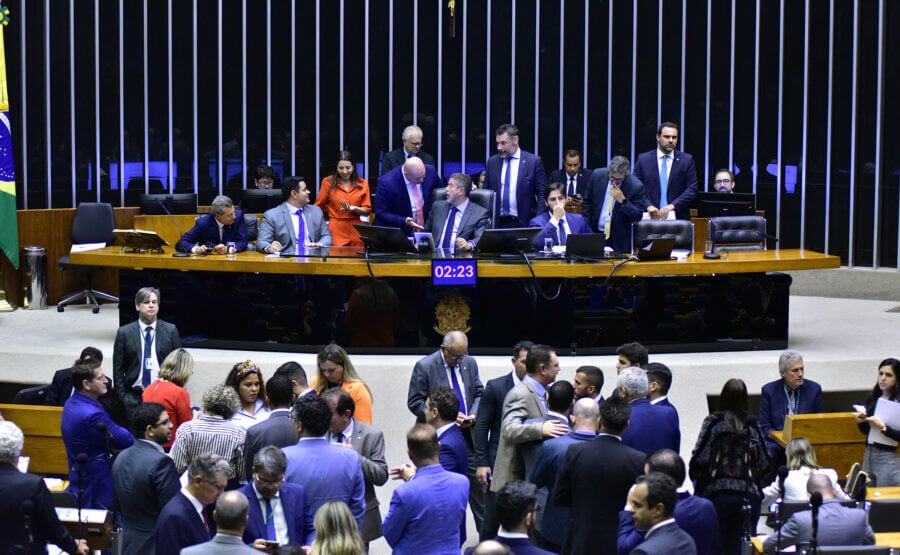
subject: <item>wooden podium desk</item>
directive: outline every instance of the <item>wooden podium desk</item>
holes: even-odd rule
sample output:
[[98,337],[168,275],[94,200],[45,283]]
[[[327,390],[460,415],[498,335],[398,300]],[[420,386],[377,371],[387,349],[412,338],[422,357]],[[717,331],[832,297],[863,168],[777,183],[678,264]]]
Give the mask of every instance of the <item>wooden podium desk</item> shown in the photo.
[[784,448],[790,440],[797,437],[806,437],[815,449],[817,461],[821,466],[834,468],[839,476],[845,476],[854,462],[862,462],[865,446],[865,437],[859,430],[856,424],[853,412],[788,415],[785,420],[784,431],[774,431],[769,435]]

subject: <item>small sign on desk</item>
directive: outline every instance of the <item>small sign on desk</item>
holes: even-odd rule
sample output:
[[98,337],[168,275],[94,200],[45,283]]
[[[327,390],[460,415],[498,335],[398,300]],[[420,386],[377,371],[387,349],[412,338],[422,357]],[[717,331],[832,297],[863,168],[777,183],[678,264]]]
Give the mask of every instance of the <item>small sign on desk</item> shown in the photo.
[[474,259],[441,259],[439,260],[432,260],[432,280],[434,285],[449,285],[453,286],[464,285],[476,286],[477,276],[477,261]]

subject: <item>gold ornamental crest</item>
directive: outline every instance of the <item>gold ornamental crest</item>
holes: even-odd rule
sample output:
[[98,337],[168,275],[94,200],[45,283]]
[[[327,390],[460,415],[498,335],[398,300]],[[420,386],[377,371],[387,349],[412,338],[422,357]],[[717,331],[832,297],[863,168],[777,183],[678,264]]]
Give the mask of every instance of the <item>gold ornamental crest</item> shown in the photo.
[[471,329],[469,321],[471,311],[468,302],[464,297],[457,295],[449,295],[442,298],[436,306],[435,311],[436,325],[432,327],[438,334],[443,335],[450,331],[461,330],[468,333]]

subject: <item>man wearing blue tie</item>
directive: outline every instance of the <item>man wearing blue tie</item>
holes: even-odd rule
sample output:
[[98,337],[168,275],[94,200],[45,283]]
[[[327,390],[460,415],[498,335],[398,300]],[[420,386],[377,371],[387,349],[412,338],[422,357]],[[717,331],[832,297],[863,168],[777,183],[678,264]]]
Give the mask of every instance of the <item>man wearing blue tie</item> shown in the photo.
[[690,219],[689,211],[698,190],[696,170],[693,157],[689,154],[676,150],[679,136],[679,129],[677,123],[665,122],[659,126],[656,137],[658,144],[657,148],[639,155],[634,168],[634,175],[643,183],[648,203],[647,211],[653,219],[667,219],[669,212],[674,211],[677,219]]
[[551,183],[544,191],[545,201],[548,211],[530,220],[529,225],[533,227],[541,227],[542,231],[536,238],[534,242],[535,249],[542,248],[545,238],[550,238],[554,245],[566,245],[567,235],[593,233],[581,214],[569,213],[565,210],[567,202],[566,185],[562,183]]
[[282,190],[284,202],[280,205],[265,212],[262,224],[260,224],[257,250],[264,253],[297,252],[298,247],[326,247],[332,245],[332,238],[326,221],[320,208],[310,203],[310,192],[303,177],[296,176],[286,178]]
[[484,188],[496,190],[499,197],[500,215],[495,227],[504,228],[527,227],[530,219],[547,210],[542,201],[547,182],[547,178],[541,158],[519,148],[519,132],[516,126],[509,124],[503,124],[496,131],[497,154],[489,158],[486,164]]
[[469,193],[471,189],[471,179],[466,173],[455,173],[450,178],[446,187],[447,201],[436,201],[433,205],[425,226],[426,230],[430,231],[438,247],[444,249],[472,250],[483,234],[488,224],[489,214],[486,209],[469,201]]

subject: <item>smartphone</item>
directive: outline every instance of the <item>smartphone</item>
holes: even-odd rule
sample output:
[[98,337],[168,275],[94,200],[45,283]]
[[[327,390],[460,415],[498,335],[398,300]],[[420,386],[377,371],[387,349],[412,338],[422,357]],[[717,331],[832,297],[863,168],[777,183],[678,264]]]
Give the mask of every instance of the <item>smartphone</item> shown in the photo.
[[279,543],[276,541],[271,541],[267,540],[265,544],[266,549],[277,550],[279,547]]
[[853,403],[853,408],[855,412],[859,413],[866,414],[866,409],[864,405],[854,404]]

